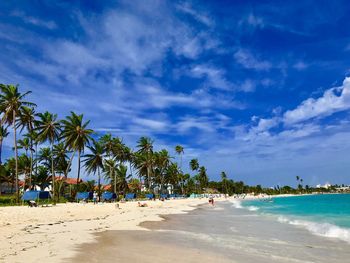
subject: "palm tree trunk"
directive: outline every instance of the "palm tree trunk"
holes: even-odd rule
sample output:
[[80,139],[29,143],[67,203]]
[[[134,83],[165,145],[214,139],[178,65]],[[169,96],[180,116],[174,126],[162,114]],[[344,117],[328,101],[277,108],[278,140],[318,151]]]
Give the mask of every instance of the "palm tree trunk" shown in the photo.
[[78,154],[78,170],[77,181],[77,185],[79,185],[80,173],[80,162],[81,156],[81,152],[79,149]]
[[101,182],[100,171],[99,167],[97,167],[98,173],[98,192],[99,202],[101,198]]
[[72,163],[74,156],[76,152],[77,151],[74,151],[71,157],[67,166],[67,168],[65,172],[65,179],[67,179],[70,167]]
[[16,202],[19,203],[19,188],[18,171],[18,157],[17,140],[17,132],[15,123],[16,119],[16,114],[14,110],[13,115],[13,123],[14,135],[14,139],[15,157],[15,180],[16,198]]
[[33,144],[31,141],[31,149],[30,164],[30,168],[29,183],[29,188],[30,190],[32,185],[32,181],[33,165],[33,151],[32,146],[33,148],[32,144]]
[[116,195],[117,193],[117,183],[116,176],[116,172],[114,169],[114,189]]
[[52,193],[53,203],[56,204],[55,195],[55,179],[54,166],[54,162],[53,145],[54,144],[52,141],[51,146],[51,164],[52,180]]
[[35,146],[35,174],[37,174],[38,170],[38,159],[37,161],[38,157],[37,155],[38,151],[38,144],[36,141]]
[[3,140],[0,140],[0,166],[2,163],[2,158],[1,160],[2,150],[2,144]]

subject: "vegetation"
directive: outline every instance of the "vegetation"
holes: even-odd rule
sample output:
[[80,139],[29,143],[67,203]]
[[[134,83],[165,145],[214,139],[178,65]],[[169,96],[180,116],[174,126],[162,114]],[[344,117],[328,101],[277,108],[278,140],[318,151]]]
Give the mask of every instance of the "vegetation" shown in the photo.
[[[105,190],[112,191],[119,195],[129,192],[138,193],[166,193],[170,188],[172,192],[185,194],[210,192],[230,194],[259,193],[275,194],[316,192],[321,190],[302,185],[304,180],[296,176],[298,184],[296,190],[288,186],[271,188],[264,188],[259,185],[255,186],[248,186],[241,182],[234,182],[223,170],[220,182],[209,181],[206,168],[199,163],[198,159],[191,159],[188,165],[192,175],[183,172],[183,165],[184,147],[179,144],[174,147],[176,158],[172,157],[167,149],[156,151],[153,146],[154,141],[147,137],[142,137],[138,140],[135,151],[123,143],[122,139],[108,134],[98,134],[89,128],[90,121],[84,120],[84,115],[73,112],[60,121],[57,115],[49,112],[36,113],[34,103],[25,100],[29,92],[20,93],[18,86],[0,84],[0,184],[7,186],[10,192],[16,194],[7,198],[2,196],[0,203],[11,204],[20,200],[20,190],[33,189],[33,186],[38,186],[42,189],[51,186],[54,202],[62,199],[62,197],[73,198],[76,192],[97,190],[99,195]],[[2,146],[9,134],[12,129],[14,155],[2,163],[1,156]],[[89,175],[97,177],[97,187],[94,180],[81,182],[81,163]],[[72,162],[77,154],[77,170],[76,175],[72,175]],[[77,179],[74,184],[69,176]],[[323,191],[330,191],[335,189],[331,188]],[[179,165],[175,160],[179,159]]]

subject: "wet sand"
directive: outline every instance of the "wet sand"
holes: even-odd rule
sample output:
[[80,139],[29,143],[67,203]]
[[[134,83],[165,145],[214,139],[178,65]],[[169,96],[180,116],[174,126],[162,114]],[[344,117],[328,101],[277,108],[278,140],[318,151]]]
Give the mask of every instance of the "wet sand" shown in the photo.
[[165,221],[149,222],[140,223],[140,226],[148,230],[122,231],[107,231],[97,234],[95,242],[82,245],[77,250],[78,254],[68,262],[176,262],[270,262],[348,262],[350,255],[350,245],[342,241],[313,235],[304,229],[278,222],[270,218],[258,215],[249,211],[233,208],[229,201],[218,205],[214,208],[206,205],[187,214],[164,216]]

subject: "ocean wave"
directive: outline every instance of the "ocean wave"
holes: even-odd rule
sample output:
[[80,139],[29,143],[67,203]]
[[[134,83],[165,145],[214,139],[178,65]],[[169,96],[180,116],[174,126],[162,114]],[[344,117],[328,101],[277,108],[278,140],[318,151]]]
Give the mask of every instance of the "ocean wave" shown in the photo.
[[236,208],[242,209],[246,209],[250,211],[255,211],[259,210],[259,208],[255,206],[242,206],[242,202],[238,200],[231,200],[232,206]]
[[231,200],[232,206],[236,208],[243,208],[242,204],[241,206],[241,201],[237,200]]
[[246,208],[250,211],[255,211],[259,210],[259,208],[255,206],[249,206]]
[[319,223],[302,220],[294,220],[286,218],[287,217],[280,216],[279,218],[278,216],[278,221],[282,223],[287,223],[289,224],[303,227],[312,233],[316,235],[325,237],[336,238],[346,242],[350,243],[350,229],[341,228],[341,227],[327,223]]

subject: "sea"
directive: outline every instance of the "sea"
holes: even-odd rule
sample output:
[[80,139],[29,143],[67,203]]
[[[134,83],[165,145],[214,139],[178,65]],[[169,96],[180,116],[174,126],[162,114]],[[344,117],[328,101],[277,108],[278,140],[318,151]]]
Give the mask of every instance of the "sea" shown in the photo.
[[146,230],[136,230],[118,231],[110,230],[96,234],[96,242],[84,244],[77,249],[78,254],[73,259],[66,261],[75,263],[86,262],[142,262],[146,263],[161,262],[217,262],[225,263],[229,262],[250,263],[341,263],[350,262],[350,248],[349,237],[350,195],[314,195],[312,196],[285,197],[257,200],[243,200],[231,199],[221,202],[215,202],[214,206],[208,203],[204,204],[189,212],[175,215],[163,216],[164,220],[144,222],[140,226]]
[[235,206],[239,208],[244,208],[258,213],[262,215],[273,217],[280,222],[302,227],[316,235],[333,238],[336,238],[344,241],[350,243],[350,194],[319,194],[317,195],[307,195],[284,197],[278,197],[270,199],[263,198],[258,200],[245,201],[241,202],[239,201],[235,202]]

